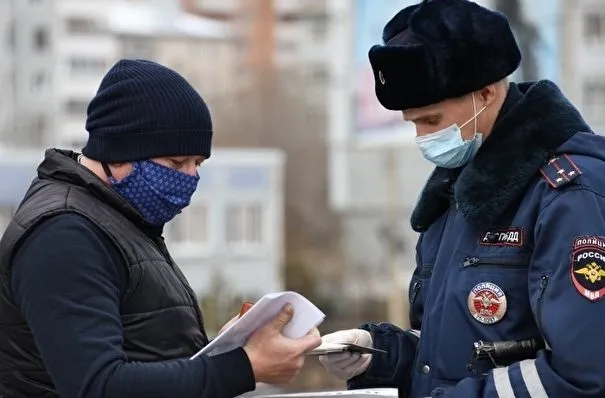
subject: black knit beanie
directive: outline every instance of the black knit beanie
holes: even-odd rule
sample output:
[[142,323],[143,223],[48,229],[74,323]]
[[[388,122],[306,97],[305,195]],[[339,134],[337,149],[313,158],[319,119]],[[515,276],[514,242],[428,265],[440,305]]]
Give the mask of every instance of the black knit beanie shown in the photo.
[[211,149],[212,131],[211,117],[205,102],[192,86],[177,72],[154,62],[142,60],[121,60],[111,68],[102,81],[96,95],[89,104],[86,125],[90,137],[81,152],[91,159],[111,163],[145,160],[158,157],[199,155],[209,158]]

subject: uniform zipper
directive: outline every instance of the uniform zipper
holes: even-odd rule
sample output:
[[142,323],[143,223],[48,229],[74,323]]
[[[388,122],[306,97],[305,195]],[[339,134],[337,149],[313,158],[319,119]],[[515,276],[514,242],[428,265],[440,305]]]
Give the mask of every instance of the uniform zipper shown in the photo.
[[[412,370],[413,374],[410,387],[411,391],[410,395],[414,395],[416,387],[418,382],[416,374],[418,371],[419,361],[419,357],[421,341],[426,341],[420,338],[417,343],[414,357]],[[457,208],[454,197],[452,190],[450,200],[450,207],[447,211],[446,216],[440,238],[442,243],[444,239],[444,232],[447,231],[452,219],[456,215],[455,212]],[[424,314],[428,314],[426,310],[429,306],[430,301],[430,297],[428,297],[424,304],[425,311],[423,311],[422,321],[425,321],[425,317]],[[423,322],[421,326],[421,330],[426,330],[430,328],[428,321],[428,315],[426,318],[427,322]],[[430,358],[430,351],[427,356]],[[432,277],[432,270],[431,275]]]
[[410,299],[410,305],[414,304],[416,298],[421,286],[421,284],[419,281],[415,281],[412,286],[412,289]]
[[484,258],[472,256],[467,256],[462,263],[462,268],[481,266],[490,266],[513,267],[527,267],[529,262],[529,257],[513,258],[508,257],[496,258]]
[[540,288],[537,300],[536,309],[537,326],[542,333],[542,307],[543,297],[545,293],[549,283],[549,275],[542,275],[540,279],[539,286]]

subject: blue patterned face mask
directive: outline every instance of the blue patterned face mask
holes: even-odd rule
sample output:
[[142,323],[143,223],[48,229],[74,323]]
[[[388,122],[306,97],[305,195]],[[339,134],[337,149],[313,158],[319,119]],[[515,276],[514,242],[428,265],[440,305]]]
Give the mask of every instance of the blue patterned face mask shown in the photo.
[[144,219],[152,225],[160,226],[171,220],[190,204],[191,198],[197,187],[200,175],[193,176],[156,163],[152,161],[133,162],[133,170],[128,176],[119,181],[112,176],[109,168],[104,165],[105,171],[108,175],[111,186],[137,209]]

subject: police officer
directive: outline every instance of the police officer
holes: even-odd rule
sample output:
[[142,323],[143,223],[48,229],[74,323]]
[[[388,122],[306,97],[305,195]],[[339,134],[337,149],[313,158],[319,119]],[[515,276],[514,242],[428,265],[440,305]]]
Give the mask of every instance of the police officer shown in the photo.
[[405,8],[391,19],[383,30],[384,44],[373,46],[369,52],[377,98],[386,109],[402,112],[404,119],[416,124],[418,146],[425,158],[437,166],[423,190],[411,218],[412,227],[420,233],[417,248],[417,265],[410,284],[411,330],[404,330],[387,323],[367,323],[357,329],[338,331],[323,337],[324,341],[353,342],[386,350],[388,354],[334,354],[319,358],[329,372],[348,382],[348,388],[387,386],[399,388],[401,397],[480,397],[521,398],[605,396],[605,300],[605,175],[605,139],[595,134],[555,84],[546,80],[516,84],[507,84],[507,77],[519,67],[521,55],[505,16],[466,0],[430,0]]

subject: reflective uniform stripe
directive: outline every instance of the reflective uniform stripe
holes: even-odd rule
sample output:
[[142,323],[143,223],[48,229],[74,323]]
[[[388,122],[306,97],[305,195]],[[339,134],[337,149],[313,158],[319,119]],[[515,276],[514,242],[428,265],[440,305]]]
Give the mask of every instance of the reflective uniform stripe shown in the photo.
[[[530,397],[533,398],[549,398],[540,379],[537,368],[535,363],[535,359],[527,359],[529,360],[524,360],[519,363],[522,378]],[[499,398],[516,398],[509,375],[509,367],[502,367],[493,370],[493,377],[495,388]]]
[[493,371],[493,377],[495,388],[499,398],[515,398],[515,395],[512,386],[510,378],[508,372],[508,367],[501,368],[495,368]]
[[548,398],[548,394],[547,394],[543,385],[540,379],[537,368],[535,363],[535,359],[528,359],[520,362],[520,368],[522,377],[531,398]]
[[406,330],[411,334],[419,338],[420,338],[421,332],[420,330],[410,329]]

